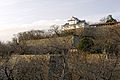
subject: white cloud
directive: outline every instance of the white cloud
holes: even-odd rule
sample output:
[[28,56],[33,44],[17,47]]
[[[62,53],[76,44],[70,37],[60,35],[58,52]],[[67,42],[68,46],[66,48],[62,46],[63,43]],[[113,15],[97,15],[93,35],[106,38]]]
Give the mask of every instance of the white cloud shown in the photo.
[[21,2],[21,0],[0,0],[0,6],[9,6],[15,4],[19,2]]
[[[8,41],[12,39],[13,35],[13,34],[17,34],[17,33],[26,31],[34,29],[38,29],[42,30],[49,29],[51,25],[58,24],[58,25],[62,25],[69,19],[57,19],[53,20],[44,20],[34,21],[33,23],[29,24],[21,24],[23,25],[14,24],[4,25],[0,25],[1,26],[0,31],[0,40],[3,41]],[[81,18],[77,17],[80,19],[86,20],[86,21],[94,23],[95,22],[99,22],[100,19],[104,17],[105,17],[110,14],[114,16],[112,17],[118,18],[120,20],[119,16],[120,18],[120,12],[115,12],[113,13],[99,14],[88,16],[86,16]]]
[[42,30],[49,29],[51,25],[56,25],[54,24],[59,25],[63,25],[64,24],[66,20],[58,19],[54,20],[42,20],[34,22],[30,24],[17,25],[17,24],[4,25],[0,25],[1,26],[2,26],[0,29],[0,38],[1,36],[0,41],[10,41],[12,39],[13,35],[19,33],[20,32],[29,31],[27,30],[31,30],[35,29],[33,30],[37,29]]

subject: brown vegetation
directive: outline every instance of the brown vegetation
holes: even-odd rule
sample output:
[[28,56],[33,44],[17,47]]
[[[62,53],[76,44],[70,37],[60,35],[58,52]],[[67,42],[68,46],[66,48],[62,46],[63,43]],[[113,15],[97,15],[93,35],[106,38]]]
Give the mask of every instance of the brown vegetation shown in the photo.
[[[88,28],[83,30],[78,36],[78,37],[82,38],[87,36],[88,37],[92,38],[92,39],[94,43],[94,47],[91,48],[90,52],[84,52],[80,50],[79,50],[73,46],[73,42],[71,36],[67,36],[62,37],[56,32],[54,34],[54,37],[40,40],[30,40],[26,41],[18,42],[22,40],[20,36],[16,37],[13,42],[7,43],[8,44],[2,43],[0,44],[1,50],[0,48],[1,59],[0,57],[1,62],[0,67],[0,79],[3,80],[51,80],[50,78],[52,77],[52,80],[119,80],[120,79],[119,74],[120,76],[120,67],[119,63],[120,59],[119,60],[120,48],[120,26],[118,25],[116,26],[109,27],[93,28]],[[58,58],[52,61],[52,64],[50,61],[52,57],[53,56],[57,57],[61,57],[63,58]],[[53,30],[51,31],[58,31],[57,28],[53,28]],[[54,67],[55,69],[52,68],[52,74],[50,71],[51,67]],[[32,55],[25,55],[27,54],[34,54]],[[40,55],[35,55],[35,54],[39,54]],[[53,64],[53,66],[50,65]],[[26,37],[28,36],[23,36]],[[17,55],[12,55],[15,54]]]

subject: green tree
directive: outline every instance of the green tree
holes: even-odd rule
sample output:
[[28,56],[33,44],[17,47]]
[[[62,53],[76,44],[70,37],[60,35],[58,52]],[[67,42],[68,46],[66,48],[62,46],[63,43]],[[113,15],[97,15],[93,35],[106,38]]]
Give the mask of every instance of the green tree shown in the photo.
[[107,22],[116,22],[118,21],[111,16],[113,15],[108,15],[106,23]]
[[86,52],[86,51],[89,52],[93,46],[94,44],[94,43],[92,39],[88,37],[86,37],[82,38],[79,42],[78,49]]

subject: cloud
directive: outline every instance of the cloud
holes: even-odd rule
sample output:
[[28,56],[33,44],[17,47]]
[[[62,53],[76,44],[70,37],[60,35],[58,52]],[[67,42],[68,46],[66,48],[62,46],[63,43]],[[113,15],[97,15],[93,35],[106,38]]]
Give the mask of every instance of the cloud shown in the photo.
[[64,20],[60,19],[57,19],[53,20],[44,20],[36,21],[30,24],[17,25],[17,24],[4,25],[0,25],[1,26],[2,26],[0,29],[0,38],[1,36],[0,41],[6,41],[4,42],[9,41],[11,41],[15,33],[16,35],[17,33],[31,30],[35,30],[39,29],[40,30],[44,30],[49,29],[51,25],[56,25],[54,24],[59,25],[63,25],[64,24],[66,20],[62,19]]
[[21,1],[22,0],[0,0],[0,6],[9,6],[17,3]]
[[[86,3],[90,3],[96,0],[62,0],[67,2],[64,3],[63,1],[60,5],[64,6],[68,5],[66,6],[74,6]],[[57,5],[59,5],[58,3]]]
[[[56,19],[54,20],[43,20],[35,21],[30,24],[21,24],[23,25],[16,24],[2,25],[0,25],[1,26],[0,31],[0,41],[10,41],[12,39],[13,35],[18,33],[21,32],[27,31],[30,30],[34,30],[32,29],[37,30],[37,29],[41,30],[45,30],[50,28],[50,26],[55,24],[59,25],[63,25],[68,19]],[[107,15],[111,15],[109,14],[114,15],[112,16],[118,20],[120,20],[120,12],[113,12],[115,13],[110,13],[100,14],[96,14],[88,16],[82,17],[77,17],[80,19],[86,20],[87,22],[96,23],[94,22],[99,22],[100,19],[107,16]]]

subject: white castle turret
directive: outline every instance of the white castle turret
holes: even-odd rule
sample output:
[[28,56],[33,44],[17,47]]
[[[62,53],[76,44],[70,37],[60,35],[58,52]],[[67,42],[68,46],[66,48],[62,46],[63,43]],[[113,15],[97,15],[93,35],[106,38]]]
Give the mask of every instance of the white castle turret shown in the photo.
[[74,17],[73,17],[69,20],[68,21],[65,25],[64,23],[62,30],[67,30],[81,28],[85,28],[90,26],[85,22],[87,21],[84,20],[79,20],[78,18]]

